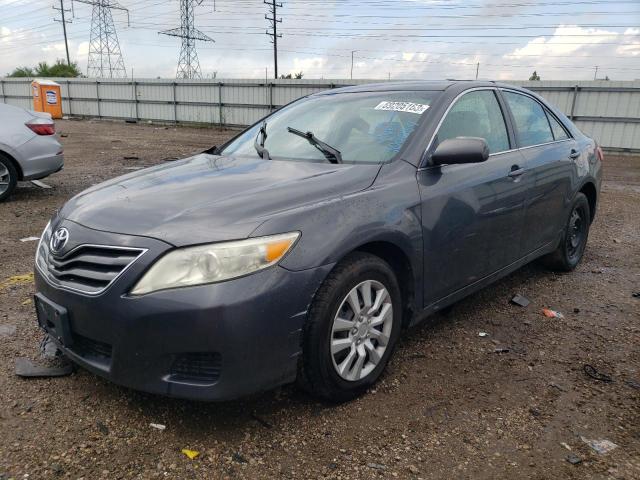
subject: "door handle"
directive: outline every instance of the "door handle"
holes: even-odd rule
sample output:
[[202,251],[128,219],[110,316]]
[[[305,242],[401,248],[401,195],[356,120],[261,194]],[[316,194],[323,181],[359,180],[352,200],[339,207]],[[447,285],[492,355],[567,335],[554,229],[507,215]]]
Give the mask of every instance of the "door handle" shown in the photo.
[[575,149],[571,149],[570,155],[568,156],[572,159],[575,159],[579,157],[580,156],[580,152]]
[[519,168],[516,166],[514,166],[508,175],[511,178],[517,178],[524,174],[525,173],[525,169],[523,168]]

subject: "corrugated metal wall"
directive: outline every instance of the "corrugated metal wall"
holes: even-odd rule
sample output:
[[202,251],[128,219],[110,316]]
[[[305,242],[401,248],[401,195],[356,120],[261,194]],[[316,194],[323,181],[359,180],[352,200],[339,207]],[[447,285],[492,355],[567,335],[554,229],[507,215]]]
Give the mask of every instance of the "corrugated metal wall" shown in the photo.
[[[177,122],[195,122],[239,126],[253,123],[276,108],[304,95],[340,86],[375,82],[380,80],[271,80],[267,82],[253,79],[213,80],[188,80],[146,79],[142,80],[90,79],[56,79],[62,86],[63,110],[67,115]],[[538,81],[534,82],[513,82],[536,92],[558,107],[586,133],[608,148],[640,151],[640,81],[625,82],[603,81]],[[32,108],[30,79],[0,78],[0,97],[4,102],[26,108]]]

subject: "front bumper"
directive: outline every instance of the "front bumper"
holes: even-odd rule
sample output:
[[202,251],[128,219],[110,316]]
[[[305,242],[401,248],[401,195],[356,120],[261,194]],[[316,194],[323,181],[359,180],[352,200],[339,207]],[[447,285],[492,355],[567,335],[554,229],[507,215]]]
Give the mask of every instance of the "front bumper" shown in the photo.
[[[298,272],[293,272],[278,266],[241,278],[216,284],[161,291],[138,297],[126,295],[146,266],[133,264],[130,269],[118,279],[101,295],[89,296],[61,289],[50,284],[36,268],[35,278],[37,294],[67,309],[71,343],[59,346],[66,355],[81,366],[120,385],[148,392],[200,400],[228,400],[292,382],[295,378],[301,342],[301,331],[308,307],[316,290],[330,270],[331,265]],[[149,255],[142,263],[150,263],[157,255]],[[162,242],[153,241],[158,248]]]

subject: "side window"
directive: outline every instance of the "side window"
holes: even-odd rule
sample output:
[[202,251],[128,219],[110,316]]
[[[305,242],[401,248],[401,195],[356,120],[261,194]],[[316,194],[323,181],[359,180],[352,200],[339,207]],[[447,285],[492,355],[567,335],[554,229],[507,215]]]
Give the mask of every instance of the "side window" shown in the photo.
[[514,117],[517,137],[519,141],[520,147],[531,146],[555,141],[545,112],[543,108],[538,102],[527,96],[507,91],[503,92],[506,101]]
[[445,140],[458,137],[477,137],[484,138],[488,145],[490,153],[496,153],[509,150],[509,139],[504,118],[495,94],[492,90],[480,90],[470,92],[462,96],[448,112],[436,136],[436,145]]
[[569,137],[565,129],[559,122],[550,112],[546,111],[549,122],[551,126],[552,132],[555,140],[561,140],[568,139]]

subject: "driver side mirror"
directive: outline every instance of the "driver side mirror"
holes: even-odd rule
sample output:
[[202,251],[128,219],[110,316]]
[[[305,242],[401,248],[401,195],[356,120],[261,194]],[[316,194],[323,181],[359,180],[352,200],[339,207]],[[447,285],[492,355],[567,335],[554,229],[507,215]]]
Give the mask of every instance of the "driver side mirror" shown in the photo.
[[473,137],[459,137],[448,139],[440,143],[431,157],[431,161],[433,165],[457,164],[478,163],[486,161],[489,157],[489,148],[486,142],[483,138]]

